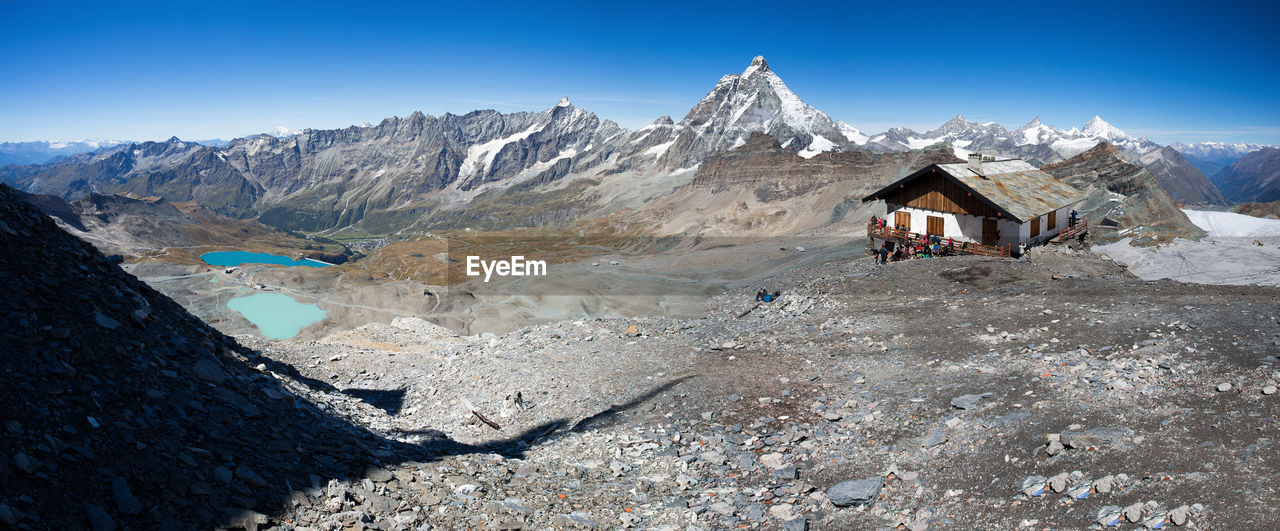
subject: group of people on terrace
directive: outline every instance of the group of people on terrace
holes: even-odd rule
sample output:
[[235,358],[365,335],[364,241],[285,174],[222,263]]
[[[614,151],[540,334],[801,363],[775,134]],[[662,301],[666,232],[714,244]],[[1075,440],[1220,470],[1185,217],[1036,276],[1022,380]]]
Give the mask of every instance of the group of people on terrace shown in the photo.
[[[874,260],[882,264],[892,261],[915,259],[973,253],[970,242],[956,242],[953,237],[944,238],[937,235],[926,234],[922,235],[911,233],[906,226],[893,227],[906,234],[906,238],[902,242],[887,239],[883,241],[880,247],[872,250]],[[885,228],[889,227],[886,220],[873,215],[871,221],[871,225]]]

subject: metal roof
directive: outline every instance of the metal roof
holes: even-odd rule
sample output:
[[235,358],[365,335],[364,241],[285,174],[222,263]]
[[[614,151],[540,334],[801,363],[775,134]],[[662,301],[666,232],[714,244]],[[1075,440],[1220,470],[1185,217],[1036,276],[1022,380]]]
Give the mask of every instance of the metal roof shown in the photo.
[[984,199],[997,209],[1020,223],[1081,201],[1085,198],[1085,193],[1041,171],[1025,161],[1015,159],[982,162],[982,176],[970,168],[968,163],[934,164],[918,171],[864,199],[864,201],[873,200],[894,188],[920,177],[935,167],[953,178],[961,185]]

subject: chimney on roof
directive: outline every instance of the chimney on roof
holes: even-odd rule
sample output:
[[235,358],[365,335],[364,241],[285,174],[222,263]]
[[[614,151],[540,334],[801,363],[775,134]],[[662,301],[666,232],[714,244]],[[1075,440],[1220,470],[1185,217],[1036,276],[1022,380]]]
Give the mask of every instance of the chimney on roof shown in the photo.
[[979,153],[974,152],[968,155],[968,168],[981,177],[983,174],[983,167],[982,169],[983,156]]

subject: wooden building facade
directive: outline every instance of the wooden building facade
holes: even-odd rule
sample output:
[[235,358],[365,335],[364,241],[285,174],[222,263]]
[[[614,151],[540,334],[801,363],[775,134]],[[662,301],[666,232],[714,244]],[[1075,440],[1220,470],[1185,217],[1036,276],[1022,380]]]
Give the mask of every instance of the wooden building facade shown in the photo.
[[1051,238],[1067,227],[1071,209],[1084,198],[1083,193],[1040,171],[1024,161],[984,159],[975,153],[968,163],[930,165],[864,198],[864,202],[885,200],[890,227],[911,234],[937,236],[961,242],[971,242],[989,246],[1034,244]]

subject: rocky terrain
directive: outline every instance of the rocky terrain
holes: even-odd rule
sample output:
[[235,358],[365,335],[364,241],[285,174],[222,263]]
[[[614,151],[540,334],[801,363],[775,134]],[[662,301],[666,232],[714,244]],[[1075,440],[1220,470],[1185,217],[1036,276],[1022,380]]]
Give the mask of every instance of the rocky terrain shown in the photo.
[[1233,206],[1231,210],[1235,212],[1256,217],[1263,218],[1280,219],[1280,200],[1267,203],[1242,203]]
[[133,258],[171,252],[176,249],[192,249],[204,247],[213,250],[220,246],[244,246],[274,249],[289,249],[290,254],[317,254],[339,264],[346,260],[341,246],[326,246],[289,235],[279,230],[251,220],[238,220],[219,215],[193,202],[170,203],[156,197],[144,198],[91,193],[78,200],[69,202],[55,195],[21,194],[23,199],[55,219],[64,230],[91,243],[105,254],[127,255]]
[[0,439],[0,521],[7,527],[25,529],[203,528],[227,524],[253,527],[266,518],[253,510],[274,511],[289,503],[292,489],[358,476],[405,447],[326,413],[321,406],[300,400],[266,371],[268,367],[297,375],[206,326],[174,303],[123,271],[88,244],[67,234],[37,210],[22,202],[11,188],[0,186],[0,241],[6,251],[0,258],[0,276],[6,288],[0,299],[6,355],[0,358],[0,374],[7,392],[2,396],[4,437]]
[[860,197],[933,162],[957,162],[951,149],[935,148],[906,152],[874,153],[861,149],[813,155],[807,158],[783,147],[771,136],[755,132],[746,143],[725,153],[713,156],[699,168],[691,182],[665,197],[654,200],[625,219],[629,222],[654,229],[659,234],[688,234],[745,237],[769,236],[810,230],[859,228],[865,214]]
[[[702,319],[638,318],[576,321],[522,329],[500,336],[457,338],[417,320],[401,320],[309,344],[245,342],[313,379],[330,382],[347,393],[296,390],[314,401],[332,404],[339,415],[399,438],[417,437],[424,425],[470,445],[523,437],[529,446],[518,458],[476,457],[451,461],[408,482],[386,476],[362,488],[414,505],[434,506],[425,520],[442,527],[839,528],[1084,528],[1118,519],[1126,529],[1158,523],[1196,528],[1266,525],[1277,493],[1264,485],[1280,465],[1267,457],[1278,408],[1274,396],[1278,325],[1274,290],[1207,287],[1137,281],[1109,262],[1083,255],[1045,251],[1025,263],[969,258],[910,262],[878,267],[866,261],[799,270],[768,281],[786,295],[777,305],[756,305],[745,288],[712,299]],[[286,516],[299,523],[330,522],[349,516],[300,505]],[[379,497],[354,505],[367,525],[388,522]],[[1220,315],[1241,316],[1239,323],[1224,327]],[[334,489],[340,494],[362,487],[354,483]]]
[[767,305],[752,301],[753,285],[710,298],[700,319],[647,317],[575,320],[463,338],[417,318],[401,318],[310,341],[263,342],[246,335],[233,340],[209,328],[0,187],[0,271],[9,289],[0,300],[11,326],[3,332],[11,352],[0,364],[6,389],[0,457],[0,522],[15,528],[226,527],[299,529],[562,528],[1080,528],[1116,523],[1123,527],[1264,528],[1274,519],[1279,469],[1273,437],[1279,415],[1280,292],[1273,288],[1209,286],[1140,281],[1109,260],[1065,248],[1041,248],[1022,261],[969,258],[930,259],[878,266],[865,259],[802,267],[760,281],[784,297]]
[[1151,172],[1145,168],[1125,161],[1115,146],[1104,143],[1063,162],[1042,166],[1042,170],[1056,178],[1088,193],[1086,199],[1076,208],[1081,216],[1091,219],[1091,236],[1100,242],[1110,242],[1130,236],[1135,244],[1146,245],[1159,242],[1167,242],[1175,238],[1199,239],[1205,232],[1191,223]]

